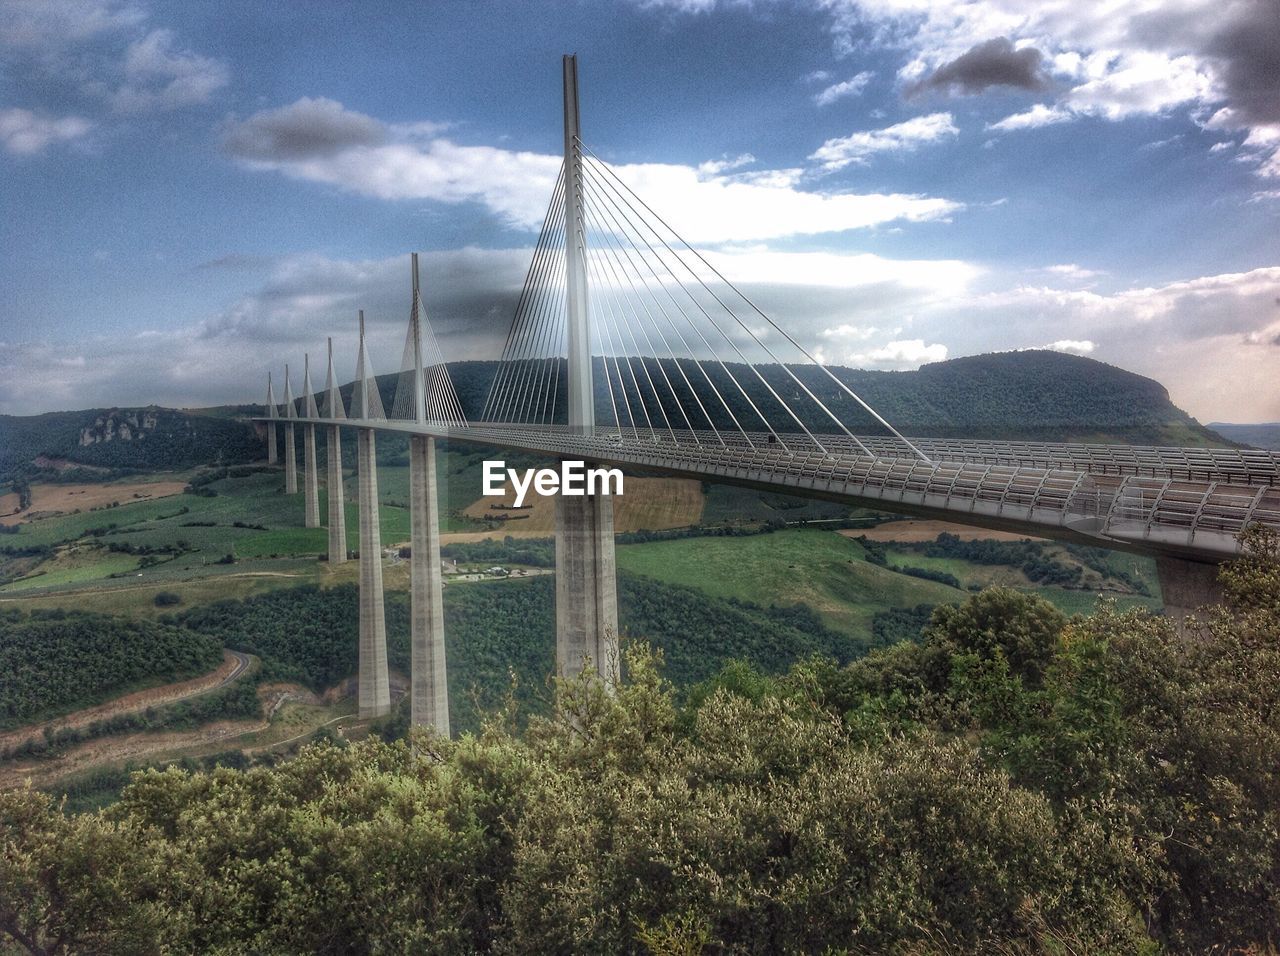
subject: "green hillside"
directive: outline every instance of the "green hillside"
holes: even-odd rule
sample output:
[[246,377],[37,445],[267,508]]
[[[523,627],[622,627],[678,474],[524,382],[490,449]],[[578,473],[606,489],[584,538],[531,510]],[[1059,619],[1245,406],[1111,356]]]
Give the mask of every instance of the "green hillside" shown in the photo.
[[[891,372],[831,368],[836,375],[903,433],[936,437],[971,437],[1039,440],[1090,440],[1179,445],[1221,445],[1227,442],[1172,404],[1166,389],[1156,381],[1095,360],[1046,350],[1030,350],[970,356],[926,365],[915,371]],[[819,368],[795,366],[792,370],[817,397],[853,429],[877,434],[883,430]],[[479,418],[497,363],[467,362],[451,365],[450,371],[467,415]],[[759,366],[760,373],[811,429],[831,431],[831,422],[779,365]],[[726,363],[754,402],[771,421],[785,421],[788,417],[762,383],[741,365]],[[760,427],[745,399],[721,369],[706,370],[739,419],[750,427]],[[671,360],[645,359],[655,381],[662,380],[660,364],[688,409],[697,406]],[[612,421],[612,411],[602,370],[597,368],[597,421]],[[700,372],[687,375],[708,410],[721,406]],[[651,393],[645,401],[652,419],[662,421],[660,404]],[[382,379],[384,401],[394,395],[395,375]],[[734,428],[728,414],[712,412],[717,427]],[[668,395],[662,404],[675,420],[680,417]]]
[[[1164,386],[1152,380],[1094,360],[1050,351],[1023,351],[972,356],[930,364],[911,372],[884,372],[836,368],[832,371],[904,433],[938,437],[975,437],[1038,440],[1089,440],[1182,445],[1221,445],[1229,442],[1173,405]],[[239,463],[263,457],[262,439],[247,418],[264,412],[263,405],[240,405],[193,411],[157,408],[83,410],[26,417],[0,416],[0,481],[90,478],[79,465],[119,473],[129,470],[179,469],[210,462]],[[818,368],[794,368],[807,387],[853,429],[875,434],[882,429]],[[469,361],[451,364],[450,372],[465,412],[473,421],[481,418],[497,363]],[[832,423],[779,366],[760,366],[761,374],[812,429],[830,432]],[[727,365],[769,419],[782,422],[788,418],[771,394],[743,365]],[[744,425],[760,428],[748,405],[722,369],[706,370]],[[402,436],[380,436],[379,459],[385,464],[404,463],[406,443]],[[681,419],[669,395],[661,402],[651,393],[645,400],[653,420]],[[686,408],[697,404],[669,359],[661,363]],[[602,371],[597,373],[597,420],[613,420]],[[688,375],[708,409],[720,407],[701,373]],[[392,407],[399,375],[389,373],[378,380],[385,406]],[[735,427],[724,410],[712,413],[717,427]],[[654,380],[662,380],[657,359],[647,359]],[[349,441],[343,455],[349,466],[354,449]],[[1250,441],[1249,437],[1232,433],[1231,440]],[[341,391],[349,402],[350,384]]]
[[214,461],[229,464],[251,461],[263,456],[263,443],[250,423],[229,418],[151,406],[144,408],[118,408],[46,413],[29,417],[0,416],[0,483],[25,479],[96,480],[130,471],[176,470]]

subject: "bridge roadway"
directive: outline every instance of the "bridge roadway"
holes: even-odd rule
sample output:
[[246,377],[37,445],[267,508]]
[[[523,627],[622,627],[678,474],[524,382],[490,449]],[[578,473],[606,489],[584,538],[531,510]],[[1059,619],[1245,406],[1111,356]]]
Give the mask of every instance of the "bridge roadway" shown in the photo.
[[480,422],[466,426],[393,420],[276,418],[276,424],[329,424],[415,434],[615,465],[666,475],[702,479],[1041,537],[1200,562],[1219,562],[1239,553],[1238,533],[1253,522],[1280,529],[1280,454],[1238,449],[1169,448],[1115,445],[934,439],[912,440],[932,461],[922,461],[893,439],[858,437],[877,457],[863,454],[849,436],[753,435],[683,431],[634,434],[608,427],[584,435],[559,427]]

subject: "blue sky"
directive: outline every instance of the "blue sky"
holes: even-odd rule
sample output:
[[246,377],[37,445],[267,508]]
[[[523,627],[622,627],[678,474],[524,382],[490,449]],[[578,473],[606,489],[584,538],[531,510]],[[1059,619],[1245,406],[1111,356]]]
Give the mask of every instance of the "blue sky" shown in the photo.
[[407,307],[407,251],[421,250],[430,315],[450,358],[497,355],[562,151],[559,55],[580,54],[584,140],[807,346],[832,363],[891,369],[982,351],[1049,346],[1098,358],[1161,379],[1177,402],[1203,420],[1280,420],[1280,5],[1260,0],[1183,0],[1083,5],[1054,0],[679,0],[542,3],[304,4],[0,0],[0,414],[123,403],[193,405],[260,398],[266,368],[336,337],[349,373],[356,308],[368,311],[377,368],[395,366]]

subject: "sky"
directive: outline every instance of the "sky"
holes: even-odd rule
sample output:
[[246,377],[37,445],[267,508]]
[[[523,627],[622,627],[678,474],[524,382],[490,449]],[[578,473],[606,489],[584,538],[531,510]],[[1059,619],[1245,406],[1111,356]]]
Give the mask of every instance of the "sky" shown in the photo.
[[0,0],[0,415],[149,402],[181,407],[263,400],[267,370],[318,358],[333,335],[340,378],[354,373],[357,308],[366,310],[374,370],[396,371],[409,307],[409,251],[421,251],[425,305],[449,359],[498,357],[562,157],[561,54],[578,53],[583,141],[804,346],[828,363],[891,370],[987,351],[1048,347],[1109,362],[1162,381],[1176,403],[1203,421],[1280,421],[1280,2],[1268,0],[575,0],[561,2],[285,3],[136,0]]

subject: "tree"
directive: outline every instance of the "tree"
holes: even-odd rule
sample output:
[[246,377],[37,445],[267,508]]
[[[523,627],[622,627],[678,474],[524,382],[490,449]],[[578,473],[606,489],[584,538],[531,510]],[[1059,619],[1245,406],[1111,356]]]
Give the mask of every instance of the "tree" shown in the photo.
[[181,913],[157,903],[163,885],[175,879],[166,851],[130,823],[112,821],[96,815],[68,816],[45,794],[26,788],[0,791],[0,929],[11,942],[29,953],[42,956],[78,952],[113,953],[164,952],[185,934]]

